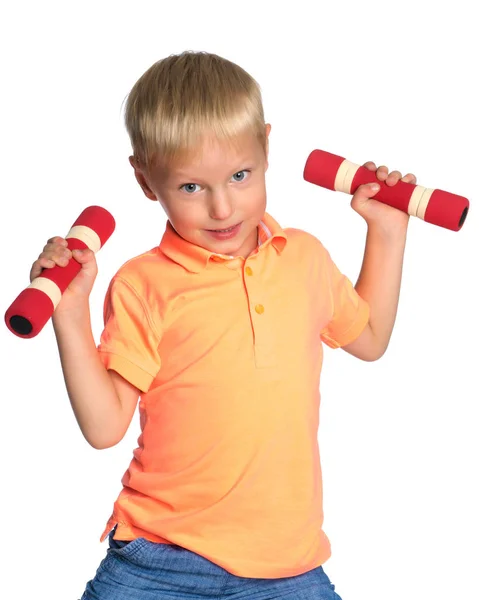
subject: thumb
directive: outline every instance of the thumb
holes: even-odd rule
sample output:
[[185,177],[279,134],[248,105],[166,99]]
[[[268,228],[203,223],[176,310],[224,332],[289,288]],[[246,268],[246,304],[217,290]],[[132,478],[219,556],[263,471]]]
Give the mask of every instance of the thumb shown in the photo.
[[87,263],[87,262],[91,261],[94,257],[94,252],[90,249],[86,248],[88,249],[76,249],[72,251],[72,254],[75,259],[76,260],[81,264]]
[[376,194],[380,190],[380,185],[374,181],[373,183],[365,184],[361,185],[356,191],[356,193],[359,197],[366,198],[370,198]]
[[85,276],[90,277],[94,279],[96,277],[98,270],[96,261],[95,254],[91,249],[85,249],[81,250],[74,250],[72,253],[74,258],[77,262],[81,264],[81,274],[78,276]]
[[351,201],[351,205],[353,206],[363,205],[367,203],[369,199],[373,198],[373,197],[379,190],[381,186],[377,183],[370,183],[368,184],[364,184],[359,186],[356,190]]

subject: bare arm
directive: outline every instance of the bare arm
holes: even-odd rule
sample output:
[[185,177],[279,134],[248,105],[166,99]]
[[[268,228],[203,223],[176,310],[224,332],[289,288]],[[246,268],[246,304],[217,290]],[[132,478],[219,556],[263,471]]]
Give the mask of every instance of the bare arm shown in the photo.
[[397,313],[400,290],[407,229],[407,225],[397,231],[397,235],[388,237],[383,235],[372,227],[368,230],[365,253],[361,271],[355,288],[359,295],[369,303],[370,309],[370,316],[369,323],[359,337],[351,343],[342,348],[347,352],[363,360],[370,361],[376,360],[384,354],[389,344]]
[[[396,317],[401,284],[403,263],[409,215],[402,211],[371,199],[376,192],[371,185],[358,186],[350,205],[365,219],[368,225],[365,253],[361,272],[355,287],[359,295],[370,304],[370,321],[359,337],[343,349],[357,357],[367,361],[376,360],[382,356],[388,347]],[[376,177],[390,186],[396,185],[399,180],[416,184],[416,176],[410,173],[403,177],[399,171],[394,171],[389,174],[387,166],[382,166],[377,169]],[[374,172],[377,166],[372,161],[363,165]]]
[[30,282],[40,275],[44,269],[66,266],[73,258],[83,266],[63,294],[53,314],[52,321],[58,345],[63,373],[68,394],[76,419],[85,438],[91,446],[98,449],[107,448],[117,444],[123,437],[131,421],[140,394],[139,390],[114,371],[107,370],[101,361],[92,335],[89,304],[89,296],[98,271],[94,253],[90,249],[73,255],[69,249],[67,240],[58,236],[49,239],[38,259],[33,263],[30,275]]
[[85,438],[92,447],[102,449],[114,446],[124,437],[134,413],[140,392],[114,371],[107,371],[100,358],[92,335],[89,306],[86,302],[83,307],[73,313],[61,313],[53,316],[53,324],[58,345],[63,373],[68,394],[75,417]]

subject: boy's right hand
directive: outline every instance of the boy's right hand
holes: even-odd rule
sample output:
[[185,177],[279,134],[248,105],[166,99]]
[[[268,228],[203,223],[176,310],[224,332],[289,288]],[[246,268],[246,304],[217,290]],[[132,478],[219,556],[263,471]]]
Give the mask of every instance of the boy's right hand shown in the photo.
[[59,303],[55,310],[56,315],[60,312],[73,310],[79,307],[83,307],[88,303],[88,299],[98,272],[97,264],[94,251],[86,249],[81,252],[75,251],[73,252],[69,249],[67,240],[59,236],[55,236],[48,241],[39,257],[33,264],[30,273],[30,282],[40,275],[43,269],[50,269],[57,265],[61,268],[66,266],[70,260],[75,260],[81,264],[82,268],[65,290]]

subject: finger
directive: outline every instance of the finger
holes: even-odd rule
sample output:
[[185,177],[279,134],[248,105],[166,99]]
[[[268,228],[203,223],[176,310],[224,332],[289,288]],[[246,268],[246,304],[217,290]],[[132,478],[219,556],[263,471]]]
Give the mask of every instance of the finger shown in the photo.
[[410,183],[415,185],[417,183],[417,179],[415,175],[411,173],[407,173],[401,180],[407,183]]
[[39,259],[44,259],[52,261],[60,266],[66,266],[71,258],[72,254],[70,250],[62,246],[58,246],[48,249],[40,254]]
[[377,167],[376,166],[374,162],[370,161],[369,161],[365,163],[364,164],[363,166],[372,171],[375,171]]
[[55,252],[42,252],[37,260],[33,264],[30,273],[30,281],[31,281],[40,275],[43,269],[50,269],[57,265],[64,268],[69,262],[72,255],[70,250],[58,245]]
[[60,240],[61,241],[50,241],[44,246],[43,251],[46,252],[54,252],[58,249],[68,248],[68,244],[65,239],[64,241]]
[[377,169],[376,176],[379,180],[384,181],[387,179],[389,170],[387,166],[382,165]]
[[71,258],[71,251],[69,248],[58,245],[47,245],[43,251],[39,256],[40,258],[44,257],[53,259],[57,258],[66,257]]
[[63,248],[65,249],[59,249],[54,256],[53,259],[60,266],[66,266],[69,262],[72,257],[72,252],[67,248]]
[[46,258],[42,258],[36,260],[33,264],[30,273],[29,277],[31,282],[42,273],[43,269],[47,268],[51,268],[55,266],[55,262]]
[[66,239],[61,237],[62,236],[56,236],[52,238],[50,238],[47,242],[47,244],[51,244],[58,243],[63,244],[61,245],[66,246],[69,244],[68,243]]
[[41,267],[38,266],[36,262],[33,264],[29,275],[30,283],[40,275],[42,270]]
[[388,176],[385,182],[386,184],[391,186],[394,185],[401,179],[402,175],[399,171],[395,170],[397,171],[392,171]]
[[38,264],[39,265],[43,268],[50,268],[54,266],[56,264],[54,260],[50,258],[46,257],[41,257],[34,264]]

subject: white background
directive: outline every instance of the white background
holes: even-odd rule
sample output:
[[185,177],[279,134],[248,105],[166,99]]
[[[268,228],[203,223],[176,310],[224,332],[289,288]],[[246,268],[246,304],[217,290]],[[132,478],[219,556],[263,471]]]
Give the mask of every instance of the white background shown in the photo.
[[[398,316],[389,348],[382,360],[367,364],[340,350],[325,349],[319,438],[324,472],[325,531],[332,541],[333,557],[323,566],[343,600],[377,600],[479,598],[478,563],[478,335],[479,200],[477,194],[478,87],[477,82],[477,29],[470,1],[293,2],[288,5],[246,1],[238,2],[5,2],[0,16],[1,104],[1,259],[4,276],[0,291],[1,314],[28,283],[29,269],[50,236],[65,235],[78,214],[88,205],[100,204],[112,212],[118,224],[115,233],[98,255],[99,273],[91,298],[95,340],[101,335],[103,298],[111,277],[126,260],[160,243],[166,221],[159,205],[146,199],[136,182],[127,159],[131,148],[122,121],[122,102],[137,79],[156,59],[185,50],[210,50],[242,65],[261,85],[267,121],[272,123],[267,209],[282,225],[303,228],[320,238],[342,271],[355,282],[361,266],[367,226],[349,205],[350,197],[311,185],[301,178],[305,160],[313,148],[326,149],[361,165],[368,160],[417,175],[419,184],[467,196],[472,206],[463,229],[458,233],[410,219]],[[36,338],[24,341],[1,328],[1,442],[2,588],[10,599],[78,600],[107,549],[99,540],[140,433],[136,415],[124,440],[111,450],[93,450],[81,436],[66,395],[53,331],[50,322]]]

